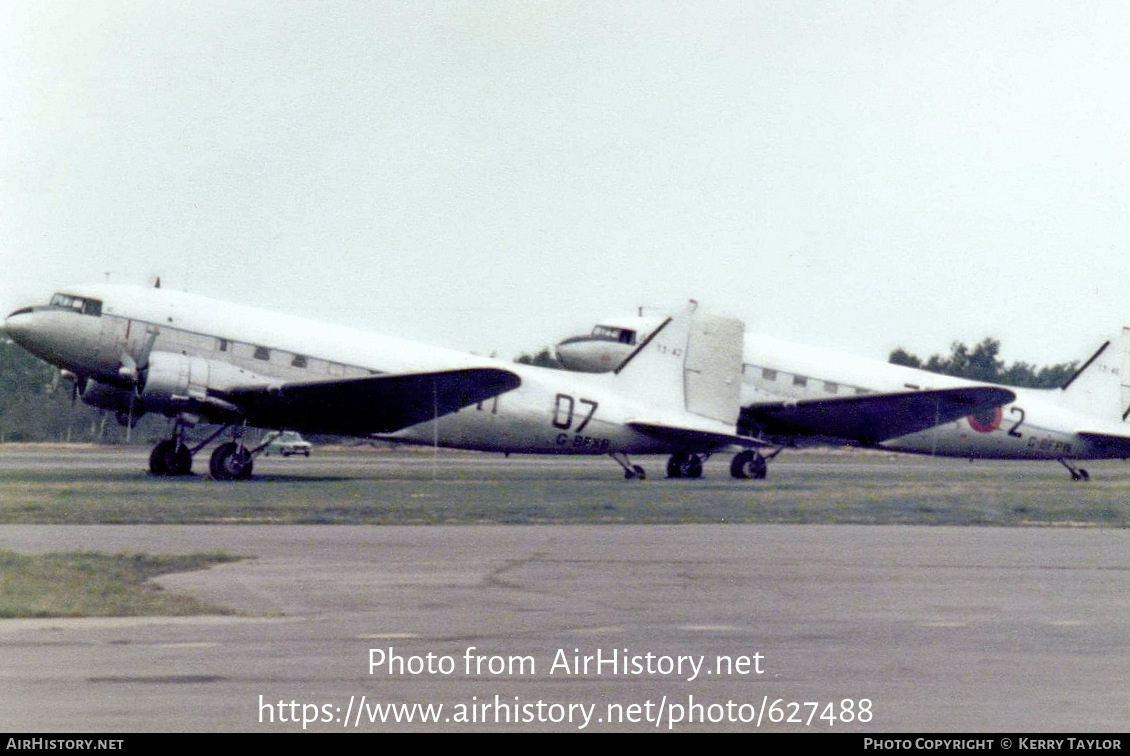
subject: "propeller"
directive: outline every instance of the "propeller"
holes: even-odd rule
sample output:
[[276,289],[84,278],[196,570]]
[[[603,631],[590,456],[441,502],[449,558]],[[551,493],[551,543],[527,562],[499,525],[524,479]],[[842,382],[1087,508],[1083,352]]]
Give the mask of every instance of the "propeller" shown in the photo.
[[135,425],[134,414],[135,404],[145,382],[145,374],[148,367],[150,354],[160,330],[156,325],[148,325],[146,333],[146,338],[136,359],[129,351],[122,354],[118,373],[120,377],[130,382],[132,386],[127,413],[126,432],[126,443],[131,442],[131,429]]
[[49,387],[49,392],[53,394],[57,393],[60,387],[61,381],[67,381],[70,385],[69,392],[70,394],[71,406],[74,407],[78,397],[85,386],[86,380],[85,376],[80,376],[69,370],[65,369],[60,369],[55,375]]

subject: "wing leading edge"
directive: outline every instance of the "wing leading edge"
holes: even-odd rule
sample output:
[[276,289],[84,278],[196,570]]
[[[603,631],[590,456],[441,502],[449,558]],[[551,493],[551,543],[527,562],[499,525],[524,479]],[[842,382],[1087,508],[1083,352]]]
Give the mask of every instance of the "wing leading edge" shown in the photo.
[[507,370],[491,368],[473,368],[417,374],[382,375],[334,381],[284,384],[280,386],[235,388],[222,393],[223,397],[240,408],[250,424],[262,427],[280,427],[309,432],[348,435],[363,435],[392,432],[445,415],[517,388],[521,383],[519,376]]
[[923,430],[1014,401],[1016,397],[1013,392],[1003,388],[986,386],[878,394],[849,397],[754,404],[742,409],[738,423],[738,433],[744,436],[826,437],[870,445]]

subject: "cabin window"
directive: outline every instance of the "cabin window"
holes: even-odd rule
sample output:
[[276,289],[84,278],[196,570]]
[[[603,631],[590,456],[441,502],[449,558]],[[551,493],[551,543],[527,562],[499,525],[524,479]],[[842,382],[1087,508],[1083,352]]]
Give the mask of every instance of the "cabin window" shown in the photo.
[[858,395],[864,395],[872,393],[869,389],[856,387],[855,392]]
[[83,304],[82,309],[83,314],[97,317],[101,317],[102,304],[100,300],[90,299],[86,299]]
[[253,354],[254,358],[259,360],[270,361],[270,351],[268,348],[261,346],[256,346]]
[[307,359],[305,355],[296,354],[293,359],[291,363],[292,366],[298,368],[307,368]]
[[806,386],[808,380],[806,376],[798,375],[794,375],[792,381],[794,386]]
[[229,340],[221,338],[216,341],[218,341],[218,351],[224,352],[228,351],[229,347]]
[[762,368],[762,375],[763,379],[773,381],[777,380],[777,371],[773,369],[767,368]]
[[827,393],[831,393],[833,394],[838,392],[839,387],[837,383],[828,381],[824,381],[824,389]]

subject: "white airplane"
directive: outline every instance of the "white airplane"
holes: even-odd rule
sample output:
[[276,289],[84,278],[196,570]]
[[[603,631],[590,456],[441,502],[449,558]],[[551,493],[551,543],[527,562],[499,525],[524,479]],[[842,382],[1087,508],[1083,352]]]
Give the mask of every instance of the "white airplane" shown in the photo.
[[[248,478],[260,447],[249,448],[242,443],[245,426],[371,437],[411,443],[508,453],[609,455],[621,465],[627,478],[644,478],[643,468],[630,462],[629,455],[669,454],[668,472],[680,477],[699,477],[704,457],[722,449],[741,449],[732,468],[735,477],[747,477],[762,440],[737,433],[742,390],[743,324],[738,320],[690,313],[665,319],[634,345],[611,374],[588,375],[508,363],[164,289],[97,284],[71,287],[54,295],[47,305],[18,309],[6,318],[3,329],[15,342],[62,369],[86,404],[115,411],[120,422],[131,424],[144,412],[158,412],[175,420],[170,437],[156,444],[149,458],[154,475],[188,475],[194,454],[224,433],[232,436],[212,452],[208,469],[216,480]],[[988,411],[1015,398],[1011,391],[990,387],[964,387],[930,392],[930,413],[907,413],[905,406],[884,422],[904,434],[974,412]],[[222,426],[195,447],[186,442],[185,429],[203,422]]]
[[[213,478],[228,480],[249,477],[257,449],[243,444],[245,426],[384,438],[411,443],[509,453],[609,455],[623,467],[627,478],[644,478],[643,468],[628,461],[631,454],[708,454],[721,447],[753,445],[736,434],[742,328],[740,321],[687,315],[667,319],[636,347],[615,375],[582,375],[503,362],[164,289],[100,284],[70,287],[54,295],[47,305],[17,309],[3,322],[6,335],[34,354],[61,368],[85,403],[115,411],[120,422],[131,425],[145,412],[157,412],[175,419],[170,437],[154,446],[149,469],[156,475],[189,474],[194,454],[226,432],[232,437],[212,451],[209,468]],[[185,429],[202,422],[222,426],[203,443],[193,446],[186,442]]]
[[[757,334],[745,335],[739,433],[776,449],[767,456],[751,449],[746,469],[753,477],[765,477],[768,462],[785,447],[810,442],[852,443],[912,453],[987,459],[1039,459],[1060,461],[1074,480],[1089,480],[1088,472],[1072,463],[1078,460],[1130,457],[1130,428],[1125,424],[1130,410],[1130,329],[1124,328],[1116,343],[1105,342],[1061,389],[1006,388],[1015,395],[998,406],[947,418],[939,405],[938,421],[902,434],[888,424],[904,411],[933,413],[933,391],[986,386],[972,381],[781,341]],[[617,364],[629,351],[605,334],[613,327],[645,336],[655,323],[648,317],[614,319],[613,326],[598,325],[590,335],[568,338],[556,345],[557,358],[570,370],[598,371],[603,364]],[[922,399],[907,401],[907,390]],[[887,402],[887,411],[875,412]]]

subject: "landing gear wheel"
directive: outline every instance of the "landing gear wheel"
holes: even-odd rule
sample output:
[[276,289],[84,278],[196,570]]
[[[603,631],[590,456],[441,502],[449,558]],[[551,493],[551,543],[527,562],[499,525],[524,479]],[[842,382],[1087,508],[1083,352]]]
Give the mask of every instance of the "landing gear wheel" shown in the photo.
[[698,455],[685,452],[680,452],[671,456],[667,462],[666,473],[668,478],[697,478],[701,477],[703,470],[702,458]]
[[630,470],[625,469],[625,479],[635,479],[644,480],[646,477],[646,471],[639,465],[633,465]]
[[233,480],[243,480],[250,477],[252,470],[253,462],[250,452],[243,446],[234,442],[227,442],[217,447],[211,455],[209,467],[211,476],[216,480],[224,481]]
[[191,474],[192,457],[187,446],[172,439],[167,439],[158,443],[152,450],[149,461],[151,474],[159,476],[179,476]]
[[752,450],[747,450],[736,455],[731,464],[731,477],[738,479],[764,479],[767,475],[767,462],[762,455]]
[[1066,460],[1062,458],[1058,460],[1068,471],[1071,477],[1072,481],[1078,482],[1081,481],[1086,482],[1090,480],[1090,476],[1086,470],[1082,468],[1076,468]]

